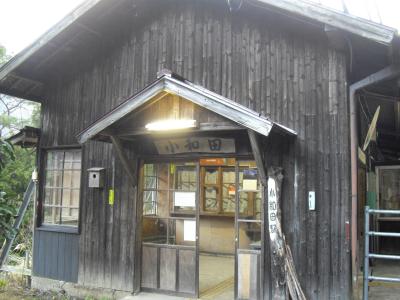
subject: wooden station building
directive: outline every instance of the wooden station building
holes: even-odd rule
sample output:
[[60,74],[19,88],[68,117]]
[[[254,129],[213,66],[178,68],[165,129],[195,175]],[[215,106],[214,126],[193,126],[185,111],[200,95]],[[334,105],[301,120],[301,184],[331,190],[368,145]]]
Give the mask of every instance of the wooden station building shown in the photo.
[[288,256],[292,257],[298,285],[307,299],[350,299],[356,287],[359,269],[357,211],[357,137],[361,137],[356,119],[360,111],[356,100],[359,92],[372,83],[395,77],[397,66],[389,67],[379,79],[373,74],[397,61],[398,38],[396,30],[305,1],[285,0],[203,0],[88,0],[0,69],[0,93],[40,102],[42,106],[40,137],[38,148],[39,185],[36,203],[33,261],[33,282],[67,282],[83,288],[98,288],[135,293],[143,291],[198,297],[209,287],[206,278],[218,283],[218,269],[203,275],[211,266],[228,266],[232,283],[232,296],[236,299],[288,299]]

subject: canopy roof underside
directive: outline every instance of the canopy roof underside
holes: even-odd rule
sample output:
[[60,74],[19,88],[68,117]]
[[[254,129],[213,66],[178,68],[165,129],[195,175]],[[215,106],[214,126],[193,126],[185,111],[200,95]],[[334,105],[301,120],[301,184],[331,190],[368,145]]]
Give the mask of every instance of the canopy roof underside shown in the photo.
[[[218,123],[211,124],[206,128],[198,127],[190,130],[195,131],[231,130],[250,129],[264,136],[268,136],[272,130],[276,131],[289,136],[297,136],[295,131],[274,122],[254,111],[233,101],[197,85],[183,79],[177,78],[170,74],[164,74],[154,82],[141,91],[129,98],[98,120],[92,124],[78,135],[78,139],[79,143],[84,143],[91,139],[98,140],[108,141],[110,136],[119,136],[123,135],[125,138],[129,136],[129,131],[133,135],[144,135],[148,133],[141,124],[135,123],[149,106],[157,102],[167,101],[168,95],[180,98],[212,113],[221,117],[226,121],[224,126],[216,126]],[[156,118],[157,116],[154,110],[150,110],[151,114]],[[166,111],[173,110],[167,104]],[[136,124],[133,128],[132,129],[132,124]],[[157,121],[153,117],[153,121]],[[223,122],[218,122],[219,125]]]

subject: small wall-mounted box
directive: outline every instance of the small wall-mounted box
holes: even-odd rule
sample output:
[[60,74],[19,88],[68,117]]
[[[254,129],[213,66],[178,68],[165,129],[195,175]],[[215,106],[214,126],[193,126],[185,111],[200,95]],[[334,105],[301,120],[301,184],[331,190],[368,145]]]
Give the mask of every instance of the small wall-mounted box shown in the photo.
[[89,188],[103,188],[104,186],[105,168],[95,167],[87,170],[89,174],[89,178],[88,185]]

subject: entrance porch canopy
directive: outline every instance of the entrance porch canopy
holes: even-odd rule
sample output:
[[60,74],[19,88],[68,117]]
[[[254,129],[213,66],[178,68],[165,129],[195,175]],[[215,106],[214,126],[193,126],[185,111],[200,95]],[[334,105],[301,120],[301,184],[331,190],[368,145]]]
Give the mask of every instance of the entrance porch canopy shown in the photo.
[[[295,131],[272,121],[258,113],[246,107],[202,87],[194,84],[176,75],[163,71],[157,80],[113,109],[76,136],[81,145],[91,139],[112,142],[113,137],[127,138],[130,135],[145,135],[150,133],[143,127],[128,131],[121,135],[121,130],[126,127],[127,123],[133,122],[135,118],[134,114],[142,111],[147,108],[150,104],[160,101],[167,95],[177,96],[191,102],[200,107],[205,109],[230,121],[228,125],[220,123],[201,123],[196,127],[182,132],[197,132],[227,130],[240,130],[247,129],[258,133],[264,136],[268,136],[272,131],[289,136],[297,136]],[[172,110],[172,107],[167,107],[168,110]]]

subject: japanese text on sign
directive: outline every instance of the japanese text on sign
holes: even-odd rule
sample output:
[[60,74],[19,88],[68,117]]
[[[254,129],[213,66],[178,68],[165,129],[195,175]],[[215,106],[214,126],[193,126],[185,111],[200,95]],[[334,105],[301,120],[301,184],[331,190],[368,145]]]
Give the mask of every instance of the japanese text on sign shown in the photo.
[[277,201],[277,197],[276,182],[273,178],[269,178],[268,181],[268,222],[269,230],[270,234],[276,234],[277,232],[277,217],[278,212]]
[[234,139],[221,138],[211,137],[191,137],[189,138],[167,139],[159,140],[154,142],[156,147],[159,154],[164,154],[193,153],[235,153],[235,143]]

